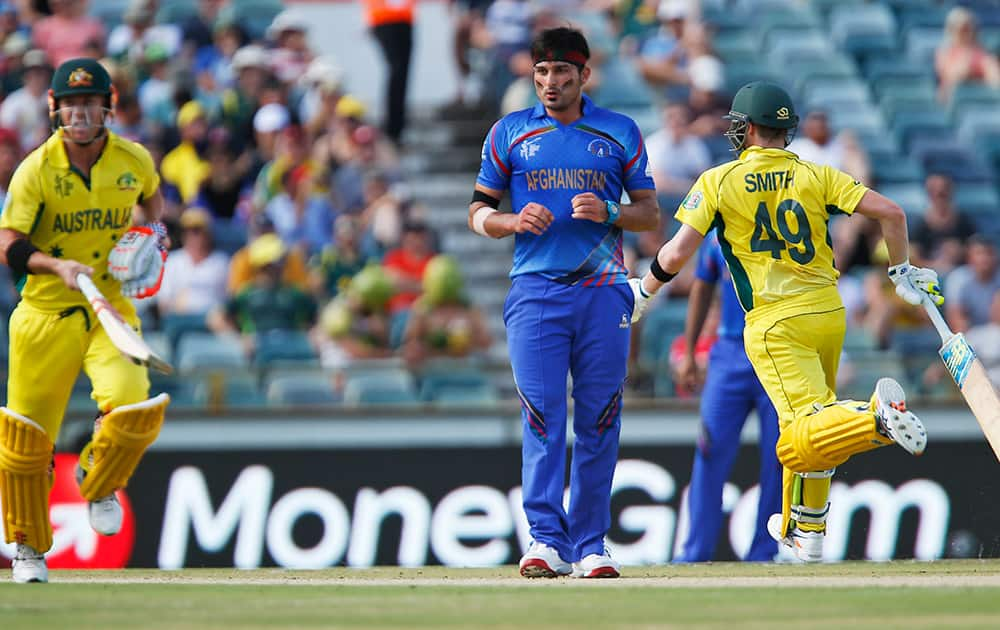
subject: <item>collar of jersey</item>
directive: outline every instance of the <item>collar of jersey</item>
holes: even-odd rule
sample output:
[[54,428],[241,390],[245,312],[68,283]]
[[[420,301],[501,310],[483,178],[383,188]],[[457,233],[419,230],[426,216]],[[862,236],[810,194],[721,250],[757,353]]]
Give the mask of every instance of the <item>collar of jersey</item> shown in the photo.
[[[590,114],[595,106],[591,99],[586,94],[582,94],[582,117],[585,117]],[[549,117],[543,104],[540,101],[533,107],[531,117],[533,119]]]
[[[70,164],[63,140],[63,131],[60,129],[50,137],[49,142],[53,142],[55,146],[50,148],[48,155],[48,161],[53,167],[60,168],[70,168]],[[101,154],[102,156],[107,150],[112,141],[113,136],[111,131],[106,129],[107,139]],[[97,161],[101,161],[99,156]]]
[[743,160],[753,159],[758,156],[793,156],[796,155],[787,150],[774,147],[762,147],[754,145],[742,151],[738,159]]

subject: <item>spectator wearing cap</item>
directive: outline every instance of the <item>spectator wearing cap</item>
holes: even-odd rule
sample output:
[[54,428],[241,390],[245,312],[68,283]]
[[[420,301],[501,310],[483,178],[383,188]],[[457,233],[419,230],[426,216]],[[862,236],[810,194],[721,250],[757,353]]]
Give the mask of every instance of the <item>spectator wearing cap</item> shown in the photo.
[[286,170],[282,178],[282,189],[266,204],[265,213],[273,222],[277,233],[286,244],[300,247],[308,256],[318,252],[329,243],[333,223],[337,214],[327,196],[316,191],[313,185],[314,174],[308,163],[301,163],[293,168]]
[[312,138],[321,135],[336,117],[336,109],[342,97],[342,89],[343,70],[329,57],[316,57],[310,63],[304,74],[298,80],[297,90],[299,94],[298,117],[303,123]]
[[254,185],[253,204],[255,211],[262,211],[274,197],[278,195],[284,188],[286,173],[300,167],[304,168],[312,187],[325,191],[326,187],[318,180],[320,170],[310,155],[310,147],[301,126],[288,124],[276,138],[274,158],[264,165],[259,172]]
[[234,137],[249,137],[252,133],[254,115],[262,101],[262,94],[271,76],[269,54],[260,45],[251,44],[238,49],[233,56],[231,65],[235,80],[234,85],[223,92],[223,121]]
[[266,33],[268,39],[272,41],[274,45],[271,51],[272,59],[272,68],[277,78],[284,83],[293,83],[303,76],[313,59],[313,54],[308,45],[308,34],[310,27],[310,20],[299,11],[293,8],[284,10],[275,16]]
[[224,299],[229,263],[227,256],[214,248],[212,235],[213,221],[209,211],[198,207],[190,207],[181,214],[179,221],[181,230],[181,248],[172,252],[167,260],[160,292],[157,296],[157,304],[161,315],[198,315],[205,316],[220,305]]
[[383,140],[377,129],[368,125],[361,125],[352,131],[347,144],[343,162],[339,163],[333,175],[331,188],[335,193],[338,204],[344,211],[353,212],[359,211],[367,205],[364,188],[365,183],[371,174],[377,172],[387,180],[398,181],[402,178],[393,147],[385,147]]
[[253,122],[254,136],[259,158],[265,163],[269,162],[274,159],[278,140],[290,122],[289,110],[281,103],[270,103],[261,107],[254,115]]
[[164,181],[176,187],[184,204],[190,204],[197,195],[202,183],[208,178],[210,167],[197,148],[205,142],[208,130],[207,122],[201,105],[195,101],[188,101],[178,111],[176,123],[181,137],[179,145],[165,155],[161,163],[160,170]]
[[[250,241],[248,245],[236,251],[231,258],[226,290],[229,295],[236,295],[252,281],[254,273],[253,266],[250,261],[251,247],[255,241],[266,235],[270,235],[280,241],[280,237],[276,236],[274,225],[268,217],[262,213],[252,215],[249,224],[249,231]],[[308,290],[309,278],[306,259],[299,248],[286,248],[282,269],[282,281],[286,284],[298,287],[304,291]]]
[[393,282],[396,292],[389,304],[390,313],[395,314],[409,309],[422,292],[422,278],[427,265],[434,256],[433,235],[425,223],[418,221],[409,221],[403,224],[399,246],[385,254],[383,266]]
[[252,354],[257,336],[273,331],[290,330],[308,330],[316,320],[317,308],[312,298],[296,285],[288,283],[284,278],[283,271],[287,247],[276,234],[263,234],[248,245],[248,261],[252,271],[252,280],[209,316],[209,326],[218,333],[238,333],[242,336],[245,348]]
[[37,21],[32,28],[33,44],[45,52],[50,62],[56,67],[69,59],[87,56],[88,49],[93,43],[106,41],[106,31],[101,22],[95,18],[87,15],[87,3],[83,0],[49,0],[48,4],[52,14]]
[[30,48],[31,42],[28,36],[20,32],[13,32],[3,40],[2,50],[2,62],[0,78],[0,87],[3,95],[7,95],[23,87],[23,56]]
[[50,130],[48,103],[48,90],[53,70],[42,50],[35,49],[27,51],[23,58],[23,74],[24,86],[10,94],[0,105],[0,126],[18,130],[20,146],[27,151],[32,150],[48,137]]
[[141,63],[147,46],[154,43],[163,47],[168,57],[172,58],[180,51],[181,33],[179,28],[172,24],[155,24],[156,9],[156,0],[131,0],[122,16],[123,23],[113,28],[108,38],[107,54],[117,61],[129,63],[133,65]]
[[12,129],[0,126],[0,208],[4,207],[8,189],[14,172],[23,155],[18,133]]
[[389,139],[398,145],[406,123],[406,97],[413,41],[414,8],[415,0],[364,0],[366,22],[374,38],[378,41],[388,68],[388,75],[385,87],[384,109],[386,113],[384,129]]
[[152,128],[157,129],[167,128],[174,125],[177,112],[174,100],[175,86],[169,75],[169,56],[167,50],[160,45],[154,43],[144,48],[142,67],[148,76],[139,86],[137,90],[137,96],[142,114]]
[[[687,52],[682,42],[692,10],[691,0],[661,0],[657,9],[657,17],[661,27],[649,38],[640,44],[638,56],[635,61],[636,67],[642,77],[652,84],[671,86],[682,86],[688,84],[688,77],[686,71],[688,60]],[[679,96],[675,91],[667,94],[675,100]]]

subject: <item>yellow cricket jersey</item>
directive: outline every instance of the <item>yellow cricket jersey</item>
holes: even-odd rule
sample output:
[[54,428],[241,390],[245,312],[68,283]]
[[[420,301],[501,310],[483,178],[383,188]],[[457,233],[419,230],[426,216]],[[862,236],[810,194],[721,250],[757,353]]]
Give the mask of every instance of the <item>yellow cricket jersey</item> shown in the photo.
[[754,147],[743,150],[738,159],[705,171],[696,182],[675,215],[677,219],[704,234],[715,227],[741,303],[746,311],[779,300],[836,284],[839,273],[835,268],[828,222],[834,214],[852,214],[867,188],[842,171],[799,159],[794,153],[782,149]]
[[[108,255],[119,239],[131,226],[133,206],[154,194],[159,186],[159,178],[150,155],[144,147],[109,132],[103,152],[91,170],[88,180],[68,161],[61,129],[25,158],[14,173],[0,218],[0,228],[12,229],[25,234],[36,247],[53,257],[76,260],[93,268],[95,285],[110,299],[120,295],[120,285],[107,271]],[[87,303],[81,293],[68,289],[59,277],[51,274],[29,274],[23,281],[22,300],[40,310],[57,311]]]

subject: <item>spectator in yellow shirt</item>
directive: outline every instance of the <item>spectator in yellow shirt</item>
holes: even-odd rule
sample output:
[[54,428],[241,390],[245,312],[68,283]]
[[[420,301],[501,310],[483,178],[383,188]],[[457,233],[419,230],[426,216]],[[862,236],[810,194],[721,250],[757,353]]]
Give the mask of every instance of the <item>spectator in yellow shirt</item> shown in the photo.
[[208,127],[204,111],[201,105],[195,101],[189,101],[180,108],[176,119],[181,138],[180,144],[164,156],[161,165],[161,173],[164,180],[178,189],[183,204],[187,204],[193,201],[197,195],[203,181],[208,178],[210,171],[209,163],[200,156],[197,148],[206,138]]

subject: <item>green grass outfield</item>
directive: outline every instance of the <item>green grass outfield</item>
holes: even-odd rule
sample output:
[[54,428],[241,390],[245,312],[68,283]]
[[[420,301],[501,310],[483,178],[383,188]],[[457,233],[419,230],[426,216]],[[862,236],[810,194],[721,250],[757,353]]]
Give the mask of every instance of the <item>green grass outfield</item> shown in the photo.
[[49,585],[0,583],[0,629],[222,628],[726,628],[849,629],[1000,628],[1000,560],[935,562],[849,563],[806,566],[726,563],[625,568],[625,577],[618,580],[526,580],[516,575],[516,568],[485,569],[421,568],[332,569],[320,571],[251,570],[113,571],[52,571]]

